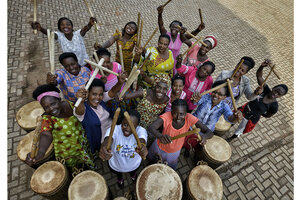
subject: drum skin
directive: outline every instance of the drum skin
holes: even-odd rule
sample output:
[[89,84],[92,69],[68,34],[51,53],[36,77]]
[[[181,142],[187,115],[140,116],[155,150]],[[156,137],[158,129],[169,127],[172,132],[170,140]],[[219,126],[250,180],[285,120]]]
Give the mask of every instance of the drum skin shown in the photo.
[[20,127],[29,132],[35,129],[37,125],[36,120],[37,117],[42,115],[44,112],[44,110],[38,101],[33,101],[21,107],[16,114],[16,120]]
[[[17,147],[17,155],[20,160],[24,162],[28,153],[31,152],[32,142],[33,144],[33,139],[35,132],[36,131],[31,131],[31,132],[24,136],[19,143]],[[53,143],[51,143],[47,150],[43,159],[38,162],[37,162],[35,166],[31,166],[34,168],[36,168],[47,161],[52,160],[54,160],[54,150]]]
[[204,160],[203,161],[207,162],[208,165],[214,169],[218,167],[222,164],[229,160],[232,154],[232,151],[230,146],[228,142],[222,138],[218,136],[213,136],[210,140],[209,138],[203,148],[200,144],[198,144],[195,149],[195,160],[198,161]]
[[223,114],[219,119],[215,126],[215,128],[214,133],[219,136],[223,136],[231,127],[233,125],[225,120]]
[[184,199],[189,200],[221,200],[223,195],[223,186],[221,178],[219,176],[213,169],[206,165],[199,165],[192,169],[192,170],[189,175],[185,181],[184,186]]
[[166,200],[181,200],[183,191],[182,184],[181,180],[178,174],[170,167],[166,165],[162,164],[153,164],[143,169],[139,175],[137,180],[136,187],[137,200],[151,200],[155,199]]
[[86,170],[86,171],[79,173],[72,181],[70,185],[68,190],[68,194],[69,200],[107,200],[109,197],[109,193],[107,185],[105,179],[98,173],[91,170]]
[[33,174],[31,178],[30,184],[31,188],[34,192],[43,196],[47,196],[48,197],[50,196],[58,198],[64,198],[65,200],[67,193],[67,189],[69,181],[69,175],[67,170],[65,166],[61,163],[57,161],[50,161],[45,163],[38,168],[36,170]]

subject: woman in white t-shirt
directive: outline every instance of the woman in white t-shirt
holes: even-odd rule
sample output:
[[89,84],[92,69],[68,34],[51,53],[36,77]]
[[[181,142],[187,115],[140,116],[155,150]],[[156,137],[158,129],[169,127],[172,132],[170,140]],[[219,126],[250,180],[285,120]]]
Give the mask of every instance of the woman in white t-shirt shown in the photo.
[[[84,61],[84,59],[89,59],[85,46],[83,38],[88,31],[89,31],[96,21],[96,18],[92,17],[90,17],[89,23],[81,29],[80,29],[76,31],[73,30],[73,24],[71,20],[66,17],[63,17],[58,20],[58,30],[60,31],[55,31],[55,38],[59,43],[61,47],[63,52],[70,52],[74,53],[77,57],[78,58],[78,62],[81,66],[85,66],[92,70],[91,66]],[[31,23],[32,29],[36,29],[47,35],[47,30],[41,26],[39,22],[36,21]]]
[[112,138],[112,142],[110,150],[107,151],[107,146],[108,138],[110,131],[110,127],[106,132],[103,144],[101,146],[99,157],[103,160],[108,160],[109,166],[111,171],[117,175],[117,182],[119,187],[122,188],[124,187],[123,173],[127,172],[130,173],[131,178],[133,182],[135,182],[137,175],[136,173],[141,163],[142,159],[141,157],[145,157],[148,153],[146,146],[147,138],[147,131],[142,126],[138,126],[140,119],[140,114],[134,110],[129,110],[128,113],[133,124],[136,129],[139,139],[142,144],[142,148],[140,149],[137,148],[137,143],[133,134],[132,133],[128,123],[124,116],[121,124],[116,126]]

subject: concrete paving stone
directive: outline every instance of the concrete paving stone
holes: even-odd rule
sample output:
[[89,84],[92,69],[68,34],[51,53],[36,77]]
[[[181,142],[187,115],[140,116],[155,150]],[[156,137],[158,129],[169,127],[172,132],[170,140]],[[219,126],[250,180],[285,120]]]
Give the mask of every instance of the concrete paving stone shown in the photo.
[[280,198],[281,196],[281,194],[278,189],[280,188],[278,186],[277,188],[273,185],[271,185],[272,190],[273,190],[276,195],[276,196]]
[[280,200],[280,198],[275,194],[272,195],[273,200]]
[[249,199],[254,199],[256,195],[256,194],[253,190],[251,191],[246,194],[246,198]]
[[257,187],[258,185],[258,187],[261,191],[265,189],[264,188],[260,181],[256,179],[255,178],[254,182]]
[[32,196],[36,194],[31,190],[27,190],[27,191],[20,193],[19,197],[21,198],[19,199],[27,199]]
[[255,177],[253,173],[249,174],[249,175],[245,177],[248,182],[249,182],[255,179]]
[[16,187],[14,187],[8,190],[9,191],[9,195],[13,195],[24,191],[26,190],[26,185],[20,185]]
[[19,167],[13,167],[11,173],[11,178],[12,176],[11,180],[16,180],[18,178],[19,174],[18,175],[19,169]]
[[233,193],[231,193],[228,197],[228,199],[232,200],[236,200],[239,199],[239,195],[235,192]]
[[233,193],[234,192],[238,189],[239,189],[238,185],[236,184],[234,184],[228,187],[229,192]]
[[261,189],[255,188],[254,190],[257,195],[258,195],[259,199],[265,199],[265,197],[260,190]]
[[18,200],[18,195],[12,195],[14,196],[10,196],[9,200]]

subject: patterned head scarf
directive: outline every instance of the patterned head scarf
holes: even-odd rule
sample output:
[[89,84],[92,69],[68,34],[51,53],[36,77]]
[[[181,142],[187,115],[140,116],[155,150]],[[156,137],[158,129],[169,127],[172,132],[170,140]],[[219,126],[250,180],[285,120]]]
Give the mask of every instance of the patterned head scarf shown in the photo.
[[217,46],[217,41],[215,37],[216,36],[210,35],[209,35],[205,37],[204,41],[209,41],[212,45],[212,49]]
[[163,82],[167,84],[168,88],[171,86],[171,79],[169,75],[168,74],[160,73],[158,75],[157,73],[154,77],[154,85],[155,87],[158,82]]

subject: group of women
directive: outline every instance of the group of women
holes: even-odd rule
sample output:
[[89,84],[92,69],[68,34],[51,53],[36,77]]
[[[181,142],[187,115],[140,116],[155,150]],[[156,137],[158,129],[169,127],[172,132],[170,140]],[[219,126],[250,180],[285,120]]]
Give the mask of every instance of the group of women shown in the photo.
[[[214,82],[212,76],[216,67],[207,54],[217,46],[217,39],[212,35],[206,36],[200,45],[191,43],[191,36],[186,31],[181,22],[174,20],[169,27],[169,32],[164,26],[162,15],[165,8],[161,5],[158,9],[158,23],[160,34],[157,45],[146,49],[137,46],[138,28],[136,22],[128,22],[120,32],[116,31],[111,38],[102,44],[95,44],[96,53],[99,59],[104,59],[102,66],[118,74],[118,76],[110,73],[97,74],[87,91],[85,85],[94,72],[93,67],[83,60],[88,58],[83,38],[97,20],[91,16],[89,23],[80,30],[74,31],[72,21],[65,17],[58,19],[58,32],[55,32],[55,38],[59,43],[64,53],[59,56],[59,60],[64,68],[56,70],[55,74],[48,73],[45,85],[38,86],[33,93],[33,98],[40,102],[45,111],[43,115],[38,154],[33,158],[28,154],[26,162],[31,165],[42,159],[49,145],[54,143],[55,157],[64,159],[67,166],[72,170],[76,167],[81,166],[92,169],[96,168],[94,160],[99,156],[103,161],[108,160],[110,170],[117,175],[118,185],[122,188],[124,184],[123,173],[128,172],[134,182],[143,157],[155,163],[158,158],[167,162],[170,167],[176,169],[182,146],[186,149],[185,155],[188,156],[189,149],[199,144],[204,145],[212,136],[217,122],[222,115],[230,124],[241,122],[230,140],[252,130],[259,120],[261,116],[270,117],[276,113],[278,109],[277,99],[288,92],[287,86],[282,84],[271,88],[264,82],[263,69],[271,64],[271,60],[266,60],[261,64],[256,73],[257,79],[259,85],[255,91],[251,90],[250,80],[246,75],[255,65],[254,59],[247,56],[242,57],[243,62],[236,72],[224,70],[219,74]],[[232,99],[230,98],[228,86],[221,87],[206,95],[200,95],[205,91],[225,83],[229,77],[232,81],[232,90],[235,100],[238,104],[243,93],[249,101],[234,111]],[[137,82],[130,87],[121,99],[119,95],[134,64],[142,66]],[[174,137],[190,130],[192,126],[200,128],[202,140],[191,145],[187,145],[187,138],[198,137],[196,134],[176,139]],[[108,140],[114,114],[119,106],[121,110],[117,125],[113,131],[112,141],[110,147]],[[111,62],[111,54],[108,50],[115,42],[117,46],[116,60]],[[193,46],[184,58],[180,53],[182,42],[189,47]],[[45,34],[48,32],[37,22],[33,22],[32,27]],[[131,122],[135,127],[141,146],[139,147],[130,127]],[[205,25],[201,23],[191,34],[196,35],[204,29]],[[120,48],[122,48],[124,66],[120,66]],[[78,98],[84,99],[77,108],[73,106]],[[130,120],[124,116],[125,110],[129,114]]]

